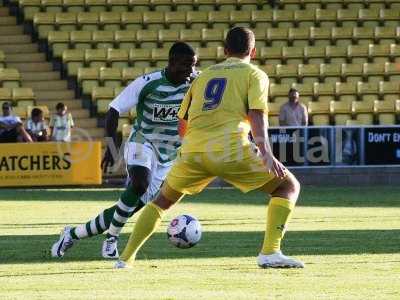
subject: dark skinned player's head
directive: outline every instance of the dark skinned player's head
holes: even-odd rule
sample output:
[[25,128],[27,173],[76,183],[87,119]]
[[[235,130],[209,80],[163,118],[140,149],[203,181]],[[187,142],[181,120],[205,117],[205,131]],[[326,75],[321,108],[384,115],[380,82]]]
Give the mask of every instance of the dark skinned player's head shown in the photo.
[[242,58],[247,58],[245,57],[254,58],[255,56],[255,40],[254,33],[249,29],[242,27],[234,27],[228,31],[225,41],[225,54],[228,56]]
[[167,76],[170,81],[175,84],[180,84],[185,83],[193,72],[195,66],[197,62],[196,54],[193,48],[189,44],[182,42],[175,42],[171,47],[169,53],[169,57],[167,69]]

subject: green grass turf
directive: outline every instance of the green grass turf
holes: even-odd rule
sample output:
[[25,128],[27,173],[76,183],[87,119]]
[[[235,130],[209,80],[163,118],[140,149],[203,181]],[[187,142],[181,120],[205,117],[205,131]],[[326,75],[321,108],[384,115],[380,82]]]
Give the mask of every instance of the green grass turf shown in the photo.
[[[51,259],[49,253],[50,245],[57,240],[60,229],[67,224],[75,225],[84,222],[112,204],[119,194],[119,190],[0,190],[0,299],[21,299],[25,300],[50,299],[235,299],[400,299],[400,188],[377,187],[365,188],[321,188],[309,187],[304,189],[290,225],[284,244],[284,252],[306,262],[306,268],[302,270],[262,270],[255,265],[255,258],[261,246],[265,224],[265,197],[259,193],[242,194],[233,190],[209,190],[196,197],[189,197],[167,213],[161,227],[141,251],[132,270],[112,270],[113,262],[100,259],[101,237],[80,241],[62,260]],[[185,250],[176,249],[167,242],[165,231],[168,220],[181,213],[189,213],[198,217],[203,225],[203,238],[195,248]],[[120,249],[125,244],[133,224],[129,223],[124,230],[121,238]]]

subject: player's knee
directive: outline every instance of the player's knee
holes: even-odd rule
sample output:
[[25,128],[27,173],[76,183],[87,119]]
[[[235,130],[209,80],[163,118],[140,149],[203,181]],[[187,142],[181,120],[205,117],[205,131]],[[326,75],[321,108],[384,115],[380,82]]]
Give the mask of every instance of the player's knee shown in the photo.
[[144,177],[140,178],[136,177],[138,178],[133,178],[131,183],[133,187],[139,196],[141,196],[145,194],[149,186],[150,182],[148,178]]
[[296,202],[298,198],[300,191],[300,184],[299,182],[294,175],[290,174],[287,178],[272,194],[272,196],[281,197],[286,198],[294,202]]

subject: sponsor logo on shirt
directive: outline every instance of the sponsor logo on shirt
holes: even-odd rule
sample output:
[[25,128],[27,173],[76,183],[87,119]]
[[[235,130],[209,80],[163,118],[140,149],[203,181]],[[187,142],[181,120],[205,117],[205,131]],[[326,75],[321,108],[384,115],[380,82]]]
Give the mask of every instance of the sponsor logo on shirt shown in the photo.
[[174,122],[178,121],[178,113],[180,106],[179,104],[154,104],[153,113],[153,121],[158,122]]

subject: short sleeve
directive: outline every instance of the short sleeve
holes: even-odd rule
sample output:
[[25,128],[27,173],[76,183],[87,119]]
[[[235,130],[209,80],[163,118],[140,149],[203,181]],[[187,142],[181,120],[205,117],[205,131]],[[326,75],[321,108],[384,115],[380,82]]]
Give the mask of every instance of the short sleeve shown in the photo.
[[113,108],[119,112],[120,114],[128,112],[139,103],[139,97],[141,92],[148,82],[145,77],[141,76],[128,85],[109,105],[110,108]]
[[250,74],[249,82],[248,101],[248,108],[251,109],[268,110],[268,99],[269,81],[268,77],[266,73],[258,69],[254,69]]
[[192,98],[192,94],[191,92],[193,83],[187,92],[181,104],[178,114],[178,118],[187,120],[187,117],[191,102]]

